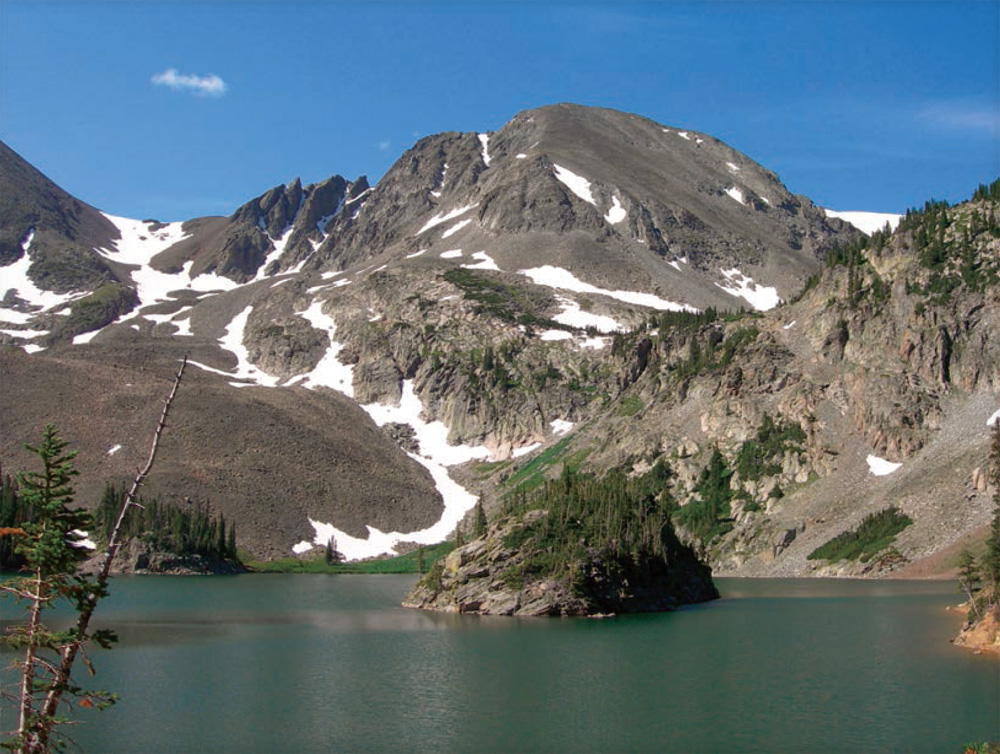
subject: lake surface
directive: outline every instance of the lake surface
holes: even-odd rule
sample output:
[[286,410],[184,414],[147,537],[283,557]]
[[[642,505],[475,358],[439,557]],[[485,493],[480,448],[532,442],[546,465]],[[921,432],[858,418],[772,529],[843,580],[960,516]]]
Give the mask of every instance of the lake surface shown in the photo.
[[99,674],[88,685],[117,691],[123,699],[106,713],[84,710],[71,736],[87,752],[570,751],[781,752],[960,752],[963,742],[1000,738],[1000,663],[950,646],[960,620],[943,608],[961,601],[953,583],[718,579],[724,599],[673,613],[607,619],[524,619],[442,615],[396,607],[415,578],[400,576],[249,575],[232,577],[120,577],[113,580],[111,597],[100,607],[101,623],[118,631],[121,641],[113,651],[92,653]]

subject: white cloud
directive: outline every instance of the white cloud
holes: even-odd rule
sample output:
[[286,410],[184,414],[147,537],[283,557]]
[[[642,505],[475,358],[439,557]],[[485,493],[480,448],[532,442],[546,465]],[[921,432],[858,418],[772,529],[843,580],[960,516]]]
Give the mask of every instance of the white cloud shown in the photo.
[[992,135],[1000,134],[1000,109],[994,104],[985,105],[969,102],[953,101],[936,103],[925,106],[918,114],[921,120],[933,127],[955,131],[977,132]]
[[181,74],[174,68],[169,68],[151,77],[151,83],[158,86],[165,86],[175,91],[191,91],[200,96],[219,97],[223,96],[227,90],[227,84],[219,76],[212,74],[201,76],[194,74]]
[[377,143],[377,148],[381,151],[386,151],[391,147],[391,142],[387,140],[382,140]]

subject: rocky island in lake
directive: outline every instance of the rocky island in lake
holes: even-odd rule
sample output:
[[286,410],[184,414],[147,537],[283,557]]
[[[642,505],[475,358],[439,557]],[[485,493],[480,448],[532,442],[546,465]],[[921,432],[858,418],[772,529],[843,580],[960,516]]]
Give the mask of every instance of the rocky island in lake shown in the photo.
[[587,616],[671,610],[685,604],[709,601],[719,596],[711,577],[711,570],[676,536],[669,516],[675,505],[670,495],[664,467],[658,465],[640,477],[629,478],[617,471],[600,478],[574,473],[566,467],[559,479],[546,482],[540,491],[506,504],[500,517],[489,526],[481,517],[471,540],[437,563],[402,602],[407,607],[463,613],[530,616]]

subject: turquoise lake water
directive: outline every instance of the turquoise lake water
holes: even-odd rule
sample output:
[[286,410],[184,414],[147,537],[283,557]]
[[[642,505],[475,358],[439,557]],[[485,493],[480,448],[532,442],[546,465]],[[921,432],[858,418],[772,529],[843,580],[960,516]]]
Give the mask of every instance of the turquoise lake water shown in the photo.
[[122,577],[113,580],[111,597],[100,607],[101,624],[114,628],[122,640],[113,651],[92,653],[99,675],[88,684],[118,692],[123,699],[107,712],[80,711],[83,723],[72,730],[72,738],[87,752],[270,752],[386,751],[621,752],[960,752],[963,742],[1000,738],[1000,662],[955,648],[949,642],[960,621],[944,607],[961,601],[953,583],[718,579],[723,599],[676,612],[605,619],[523,619],[443,615],[397,607],[414,579],[406,576],[250,575],[212,578]]

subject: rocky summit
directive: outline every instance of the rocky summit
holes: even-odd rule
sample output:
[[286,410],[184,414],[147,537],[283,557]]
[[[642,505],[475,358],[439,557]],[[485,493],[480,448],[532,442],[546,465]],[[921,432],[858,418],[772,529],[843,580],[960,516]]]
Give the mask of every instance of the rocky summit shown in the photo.
[[[953,207],[933,202],[884,229],[860,229],[785,188],[774,173],[708,135],[616,111],[562,104],[519,113],[495,133],[442,133],[419,140],[373,187],[364,177],[273,187],[229,215],[168,223],[108,215],[67,194],[7,147],[0,145],[0,416],[0,459],[6,472],[28,463],[21,446],[52,421],[79,447],[80,497],[86,503],[143,464],[150,432],[180,358],[190,361],[147,495],[200,501],[237,526],[241,548],[260,558],[319,556],[331,536],[348,559],[369,557],[450,538],[480,498],[491,523],[498,523],[511,499],[527,499],[563,470],[637,478],[660,468],[657,504],[670,509],[677,534],[718,572],[760,575],[896,573],[959,545],[988,522],[987,423],[1000,406],[997,190],[970,186],[970,201]],[[865,558],[814,558],[817,548],[841,535],[865,530],[867,517],[889,507],[911,522]]]

